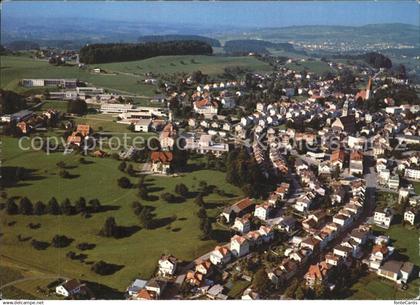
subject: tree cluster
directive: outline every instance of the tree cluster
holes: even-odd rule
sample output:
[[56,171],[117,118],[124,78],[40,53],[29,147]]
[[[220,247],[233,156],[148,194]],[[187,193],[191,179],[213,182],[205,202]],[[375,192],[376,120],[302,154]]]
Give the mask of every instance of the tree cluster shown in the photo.
[[256,197],[262,196],[264,193],[266,183],[267,185],[267,180],[262,174],[254,158],[251,158],[243,148],[230,151],[227,159],[226,170],[226,180],[230,183],[241,188],[245,192],[247,196]]
[[157,56],[172,55],[208,55],[212,54],[212,47],[206,42],[190,40],[186,40],[184,41],[174,41],[150,42],[139,44],[96,44],[88,45],[80,49],[80,61],[86,64],[92,64],[114,62],[140,60]]

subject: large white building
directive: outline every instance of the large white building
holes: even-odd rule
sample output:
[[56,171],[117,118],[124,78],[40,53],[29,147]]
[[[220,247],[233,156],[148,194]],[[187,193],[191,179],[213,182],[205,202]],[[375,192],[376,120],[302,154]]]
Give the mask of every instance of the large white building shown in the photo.
[[226,143],[215,143],[213,140],[211,135],[206,134],[202,134],[199,138],[194,134],[186,134],[185,137],[186,144],[185,149],[189,150],[193,150],[200,154],[204,154],[211,153],[217,156],[219,156],[225,152],[229,152],[229,145]]
[[410,179],[419,180],[420,180],[420,169],[411,168],[407,168],[406,170],[405,168],[405,177]]

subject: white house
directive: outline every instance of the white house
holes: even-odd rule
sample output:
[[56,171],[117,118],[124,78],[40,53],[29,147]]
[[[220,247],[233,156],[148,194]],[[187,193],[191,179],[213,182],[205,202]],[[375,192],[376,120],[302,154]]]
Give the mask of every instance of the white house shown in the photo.
[[210,257],[210,261],[215,265],[223,265],[228,263],[231,259],[231,253],[227,247],[221,246],[216,246],[216,248],[211,252]]
[[256,205],[255,211],[254,212],[254,216],[262,220],[267,220],[270,213],[272,209],[272,206],[268,204],[264,204],[262,205]]
[[399,176],[397,175],[393,175],[395,176],[390,177],[388,181],[388,186],[389,188],[394,190],[398,190],[400,182]]
[[301,212],[303,212],[308,210],[311,208],[313,201],[313,195],[312,193],[308,193],[300,196],[297,200],[295,205],[294,206],[295,209]]
[[379,209],[375,210],[374,217],[374,223],[385,228],[389,228],[393,218],[393,213],[391,209],[386,208],[386,209],[383,210]]
[[248,240],[241,236],[236,235],[231,238],[230,249],[233,255],[237,257],[239,257],[245,255],[249,253],[249,244]]
[[249,232],[251,226],[249,218],[245,217],[241,218],[237,217],[235,220],[234,224],[231,228],[243,234]]
[[404,221],[406,221],[413,225],[415,224],[417,215],[417,211],[414,209],[407,209],[404,214]]
[[71,279],[73,280],[68,280],[56,287],[56,293],[63,296],[67,297],[75,295],[81,293],[82,289],[85,285],[80,283],[77,279]]
[[411,168],[407,168],[406,170],[405,168],[405,172],[404,174],[406,178],[417,180],[420,180],[420,169]]
[[176,257],[170,255],[168,256],[163,256],[159,259],[158,263],[158,267],[159,269],[158,273],[163,276],[172,275],[174,275],[177,267],[177,261]]

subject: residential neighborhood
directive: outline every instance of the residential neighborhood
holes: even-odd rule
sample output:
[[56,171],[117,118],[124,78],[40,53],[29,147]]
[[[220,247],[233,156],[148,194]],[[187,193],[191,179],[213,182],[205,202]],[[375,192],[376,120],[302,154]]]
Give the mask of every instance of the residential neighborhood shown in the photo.
[[104,25],[103,36],[84,37],[77,48],[57,40],[10,40],[17,30],[9,31],[2,45],[0,116],[2,179],[0,194],[0,298],[7,300],[268,300],[416,300],[420,286],[419,236],[420,220],[420,88],[415,70],[408,61],[414,59],[395,55],[420,46],[402,45],[403,38],[379,37],[382,42],[362,44],[362,36],[351,44],[349,38],[342,43],[325,37],[322,43],[291,33],[287,38],[269,39],[284,27],[242,27],[209,31],[210,35],[175,34],[185,26],[177,21],[172,33],[156,35],[126,35],[122,24],[117,39],[105,39],[109,28]]

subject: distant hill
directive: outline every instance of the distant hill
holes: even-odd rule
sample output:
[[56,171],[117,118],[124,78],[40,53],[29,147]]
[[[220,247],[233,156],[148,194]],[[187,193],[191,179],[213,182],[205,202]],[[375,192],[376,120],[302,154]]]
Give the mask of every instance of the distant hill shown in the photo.
[[242,40],[232,40],[226,41],[225,46],[224,44],[224,49],[226,53],[235,54],[241,54],[253,52],[256,53],[265,54],[270,53],[268,49],[271,48],[271,49],[287,51],[288,52],[298,52],[293,46],[292,44],[288,43],[276,43],[268,41],[263,40],[247,39]]
[[263,40],[278,41],[301,40],[315,42],[319,40],[323,41],[327,39],[333,41],[352,41],[359,43],[369,42],[374,43],[390,42],[397,43],[406,43],[416,45],[420,45],[419,36],[420,27],[414,25],[395,23],[397,24],[373,24],[362,26],[295,26],[279,28],[267,28],[248,32],[244,35],[236,37],[247,37],[255,39],[257,37]]
[[201,41],[207,43],[213,47],[221,47],[220,41],[216,39],[213,39],[208,37],[196,35],[179,35],[173,34],[175,35],[151,35],[139,36],[138,41],[142,43],[145,42],[153,42],[174,41],[181,41],[190,40]]

